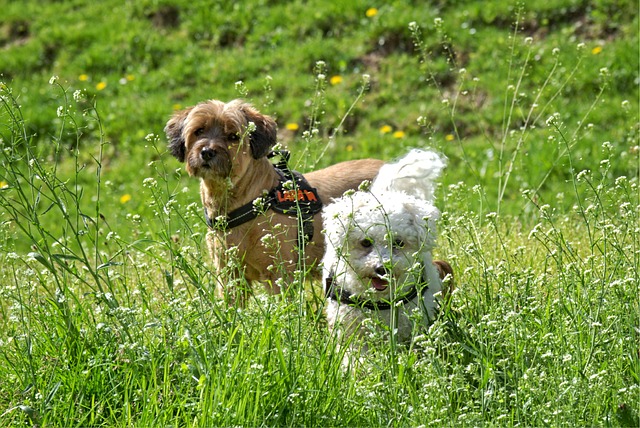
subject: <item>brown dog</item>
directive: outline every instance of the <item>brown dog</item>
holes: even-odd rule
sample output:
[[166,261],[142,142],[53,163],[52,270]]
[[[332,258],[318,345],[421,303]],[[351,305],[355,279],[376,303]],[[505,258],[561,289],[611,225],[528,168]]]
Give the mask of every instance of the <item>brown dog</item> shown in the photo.
[[[283,182],[282,175],[266,157],[276,143],[277,129],[275,121],[241,100],[234,100],[226,103],[213,99],[175,113],[165,127],[171,153],[179,160],[186,163],[186,169],[189,174],[200,179],[200,193],[211,232],[207,235],[207,242],[216,267],[220,273],[227,266],[231,248],[238,247],[234,252],[240,263],[236,275],[245,277],[247,281],[264,281],[269,291],[276,294],[281,290],[277,279],[290,280],[295,269],[307,269],[316,265],[324,253],[321,214],[315,213],[312,222],[312,239],[305,245],[300,243],[299,221],[295,215],[281,214],[269,208],[248,221],[229,229],[213,226],[221,218],[230,223],[229,215],[259,199]],[[378,160],[369,159],[344,162],[303,175],[307,182],[317,192],[311,199],[319,198],[325,204],[342,195],[346,190],[355,189],[365,180],[372,180],[384,162]],[[241,304],[247,290],[236,290],[232,278],[220,278],[217,295]]]

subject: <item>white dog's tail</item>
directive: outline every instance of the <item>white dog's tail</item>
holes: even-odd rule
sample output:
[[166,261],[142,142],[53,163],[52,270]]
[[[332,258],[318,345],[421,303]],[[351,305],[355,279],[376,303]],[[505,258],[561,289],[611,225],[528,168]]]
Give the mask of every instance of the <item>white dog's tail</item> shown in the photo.
[[433,202],[436,185],[436,181],[446,165],[446,158],[438,153],[428,150],[412,149],[409,153],[394,163],[385,164],[380,170],[378,175],[373,182],[370,190],[374,193],[388,191],[401,191],[415,197],[429,202]]

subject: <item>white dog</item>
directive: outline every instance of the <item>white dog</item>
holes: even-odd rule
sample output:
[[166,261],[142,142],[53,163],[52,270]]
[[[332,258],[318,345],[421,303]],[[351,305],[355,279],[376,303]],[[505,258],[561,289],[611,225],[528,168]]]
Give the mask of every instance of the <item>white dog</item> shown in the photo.
[[323,277],[327,299],[327,317],[330,330],[346,340],[355,333],[361,339],[370,324],[383,326],[382,330],[394,331],[397,342],[408,343],[419,325],[426,325],[436,317],[441,295],[448,294],[449,286],[443,287],[443,278],[451,284],[452,270],[448,263],[441,261],[433,262],[431,253],[436,243],[436,221],[441,213],[433,204],[436,181],[446,164],[445,158],[431,151],[413,150],[397,162],[383,166],[369,189],[346,195],[325,207],[323,215],[327,245],[323,261]]

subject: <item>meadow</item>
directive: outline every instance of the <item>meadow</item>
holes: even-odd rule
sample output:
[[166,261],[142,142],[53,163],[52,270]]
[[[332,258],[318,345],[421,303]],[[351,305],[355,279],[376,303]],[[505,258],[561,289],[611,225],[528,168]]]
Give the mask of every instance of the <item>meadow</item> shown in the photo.
[[[640,63],[638,2],[601,0],[551,0],[534,4],[505,1],[394,1],[378,4],[357,0],[341,4],[318,1],[245,0],[237,2],[166,0],[70,2],[0,0],[0,405],[0,426],[640,426]],[[213,98],[225,100],[242,97],[278,120],[280,141],[292,152],[293,167],[303,172],[343,160],[370,157],[392,160],[414,147],[433,147],[450,159],[436,197],[442,214],[436,257],[452,263],[458,288],[439,319],[410,347],[387,346],[369,353],[357,373],[341,369],[342,352],[327,331],[321,286],[301,273],[284,297],[266,296],[257,286],[246,308],[232,308],[213,297],[214,282],[228,273],[213,271],[203,240],[207,229],[199,202],[198,184],[167,151],[163,128],[173,111]]]

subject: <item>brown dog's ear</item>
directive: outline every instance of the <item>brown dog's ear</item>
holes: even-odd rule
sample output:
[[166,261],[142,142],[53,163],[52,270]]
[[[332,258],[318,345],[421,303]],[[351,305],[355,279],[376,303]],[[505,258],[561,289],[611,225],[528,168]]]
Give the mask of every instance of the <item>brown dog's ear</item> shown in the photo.
[[247,121],[255,124],[256,128],[250,136],[250,144],[252,155],[254,159],[259,159],[267,155],[272,147],[277,143],[277,124],[271,117],[262,114],[250,106],[246,105],[243,108]]
[[186,151],[185,141],[183,135],[184,124],[188,114],[191,111],[192,107],[176,112],[167,123],[164,129],[169,143],[169,149],[172,155],[178,159],[181,163],[185,161]]

